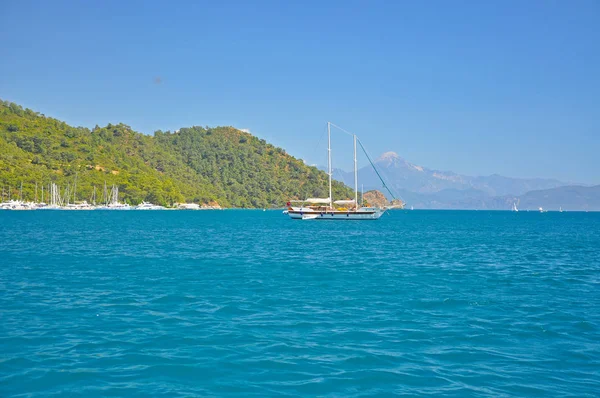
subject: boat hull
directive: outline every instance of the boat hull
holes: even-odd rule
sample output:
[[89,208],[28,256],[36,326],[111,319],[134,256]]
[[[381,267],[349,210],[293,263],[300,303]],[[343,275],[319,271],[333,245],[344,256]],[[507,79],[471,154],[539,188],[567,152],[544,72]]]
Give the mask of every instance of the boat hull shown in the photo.
[[385,210],[378,210],[380,209],[372,211],[353,211],[347,212],[335,211],[319,212],[303,210],[289,210],[288,215],[291,219],[318,220],[375,220],[380,218],[385,212]]

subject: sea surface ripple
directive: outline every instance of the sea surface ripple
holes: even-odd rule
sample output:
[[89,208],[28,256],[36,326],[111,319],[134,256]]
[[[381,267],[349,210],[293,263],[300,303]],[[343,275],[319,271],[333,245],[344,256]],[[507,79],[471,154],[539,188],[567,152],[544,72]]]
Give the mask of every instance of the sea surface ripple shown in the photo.
[[230,211],[182,212],[0,212],[0,397],[98,396],[290,396],[447,396],[498,397],[531,396],[590,397],[600,395],[600,213],[533,213],[446,211],[394,211],[377,221],[291,221],[279,211]]

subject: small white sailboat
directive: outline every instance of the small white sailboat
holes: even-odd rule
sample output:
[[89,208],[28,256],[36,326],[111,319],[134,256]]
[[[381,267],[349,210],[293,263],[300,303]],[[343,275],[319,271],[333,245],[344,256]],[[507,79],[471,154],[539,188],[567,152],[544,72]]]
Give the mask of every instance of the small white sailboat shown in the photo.
[[559,207],[559,212],[563,212],[562,206]]
[[512,209],[513,212],[517,212],[519,211],[515,202],[513,202]]
[[96,210],[130,210],[133,208],[127,203],[123,203],[119,202],[118,198],[119,194],[119,187],[113,184],[109,195],[107,190],[106,183],[105,184],[103,197],[104,201],[104,205],[96,207]]
[[70,194],[68,191],[66,194],[66,200],[67,204],[62,208],[65,210],[94,210],[94,207],[85,200],[81,201],[77,201],[77,175],[76,173],[73,188],[73,203],[70,202]]
[[49,200],[47,204],[40,204],[36,210],[62,210],[61,204],[60,189],[55,183],[51,183],[48,187],[47,194]]
[[333,125],[353,137],[354,151],[354,199],[340,200],[333,201],[332,196],[332,180],[331,143],[331,128],[332,122],[327,122],[328,144],[328,180],[329,196],[326,198],[310,198],[303,200],[297,200],[288,202],[287,215],[293,219],[300,219],[305,220],[309,219],[330,220],[373,220],[378,219],[386,212],[387,208],[382,208],[359,206],[358,201],[357,158],[357,136],[346,131],[337,126]]

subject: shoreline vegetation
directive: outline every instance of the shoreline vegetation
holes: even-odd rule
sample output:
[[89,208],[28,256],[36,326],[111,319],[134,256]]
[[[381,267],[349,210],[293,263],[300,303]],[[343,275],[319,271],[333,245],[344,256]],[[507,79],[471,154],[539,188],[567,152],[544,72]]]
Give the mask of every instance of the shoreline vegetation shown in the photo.
[[[2,191],[1,203],[12,200],[33,201],[41,197],[41,189],[55,183],[63,195],[68,192],[66,203],[80,204],[85,201],[91,204],[96,191],[98,198],[104,185],[119,187],[119,200],[134,206],[144,202],[171,208],[180,203],[194,204],[202,208],[283,208],[288,200],[327,196],[327,174],[261,139],[232,127],[207,127],[195,126],[174,131],[155,131],[153,135],[139,133],[122,123],[93,128],[73,127],[64,122],[0,99],[0,183]],[[350,198],[354,195],[351,188],[338,181],[333,182],[333,193],[336,198]]]

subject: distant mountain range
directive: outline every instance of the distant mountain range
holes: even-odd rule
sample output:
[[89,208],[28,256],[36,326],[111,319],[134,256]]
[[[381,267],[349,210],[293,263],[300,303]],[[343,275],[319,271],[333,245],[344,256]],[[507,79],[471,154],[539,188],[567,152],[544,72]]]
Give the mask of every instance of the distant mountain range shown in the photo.
[[[410,163],[393,152],[386,152],[375,161],[376,167],[394,194],[400,196],[408,205],[417,208],[462,209],[510,209],[514,201],[522,209],[536,209],[540,207],[551,209],[562,207],[573,210],[600,210],[600,186],[590,187],[563,182],[553,179],[532,178],[526,179],[505,177],[495,174],[488,176],[469,176],[447,171],[434,170]],[[368,165],[358,170],[359,183],[363,185],[365,190],[377,189],[382,190],[382,185],[372,166]],[[334,177],[349,185],[353,184],[353,173],[335,169]]]

